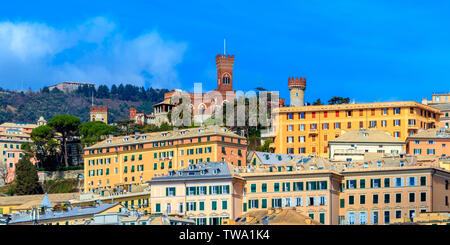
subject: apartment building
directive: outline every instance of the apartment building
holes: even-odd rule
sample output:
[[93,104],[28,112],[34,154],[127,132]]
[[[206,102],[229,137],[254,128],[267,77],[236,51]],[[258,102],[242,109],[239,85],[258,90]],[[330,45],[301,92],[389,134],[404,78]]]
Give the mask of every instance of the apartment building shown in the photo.
[[361,129],[359,130],[353,130],[346,132],[337,138],[329,141],[328,143],[330,155],[329,154],[330,159],[338,161],[347,161],[364,160],[365,155],[373,153],[395,155],[402,153],[405,143],[399,139],[392,136],[386,131],[367,129]]
[[187,168],[177,171],[171,170],[167,176],[155,177],[149,182],[151,189],[151,206],[152,214],[163,214],[167,215],[176,214],[185,216],[189,219],[193,219],[199,225],[221,225],[223,220],[234,219],[242,214],[242,196],[244,185],[244,180],[240,176],[233,174],[232,165],[224,162],[213,162],[211,163],[191,164]]
[[406,145],[407,153],[419,156],[436,156],[441,157],[450,156],[450,130],[445,128],[436,128],[420,131],[416,134],[412,136],[407,137],[406,141]]
[[448,198],[450,194],[448,183],[450,179],[450,173],[444,170],[432,168],[424,166],[406,166],[402,167],[347,169],[343,174],[344,178],[341,184],[341,193],[339,196],[339,224],[390,224],[392,219],[411,218],[419,213],[441,211],[449,211],[450,209]]
[[85,148],[84,157],[84,192],[90,192],[108,189],[126,188],[132,184],[138,184],[146,182],[156,175],[167,175],[169,170],[179,170],[196,163],[223,161],[238,166],[246,166],[247,144],[245,137],[235,134],[225,127],[211,126],[176,130],[143,134],[139,134],[109,138],[90,147]]
[[329,157],[328,141],[336,139],[345,132],[353,130],[358,130],[362,128],[387,131],[390,135],[403,141],[409,136],[416,134],[420,128],[424,129],[435,128],[439,123],[439,119],[441,114],[439,110],[432,107],[415,102],[385,102],[383,103],[349,104],[289,107],[279,108],[277,117],[274,122],[274,126],[276,134],[274,142],[271,146],[275,151],[275,153],[286,154],[294,154],[313,155],[323,157]]

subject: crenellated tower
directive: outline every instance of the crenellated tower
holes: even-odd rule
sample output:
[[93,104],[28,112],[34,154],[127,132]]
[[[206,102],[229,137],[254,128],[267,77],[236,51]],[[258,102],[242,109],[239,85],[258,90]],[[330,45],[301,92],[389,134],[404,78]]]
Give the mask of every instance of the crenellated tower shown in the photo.
[[234,59],[234,55],[222,55],[220,54],[216,56],[217,78],[217,90],[220,91],[233,91],[233,71]]
[[290,92],[290,105],[291,107],[295,107],[304,106],[304,92],[306,88],[306,78],[302,77],[289,77],[288,80],[288,85]]

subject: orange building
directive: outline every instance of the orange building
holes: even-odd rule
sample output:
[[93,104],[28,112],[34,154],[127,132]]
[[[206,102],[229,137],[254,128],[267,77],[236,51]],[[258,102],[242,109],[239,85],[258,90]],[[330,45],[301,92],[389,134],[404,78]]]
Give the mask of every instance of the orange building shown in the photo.
[[426,156],[436,156],[441,157],[450,156],[450,130],[445,128],[437,128],[433,129],[429,129],[424,131],[420,131],[416,134],[412,136],[409,136],[406,140],[407,153],[410,154]]
[[169,170],[176,170],[184,168],[192,164],[203,162],[225,161],[236,166],[246,166],[247,144],[245,137],[240,136],[223,127],[214,126],[208,127],[193,128],[143,134],[132,135],[109,138],[90,147],[85,148],[84,159],[84,187],[86,192],[117,188],[119,191],[133,184],[141,184],[155,176],[166,175]]

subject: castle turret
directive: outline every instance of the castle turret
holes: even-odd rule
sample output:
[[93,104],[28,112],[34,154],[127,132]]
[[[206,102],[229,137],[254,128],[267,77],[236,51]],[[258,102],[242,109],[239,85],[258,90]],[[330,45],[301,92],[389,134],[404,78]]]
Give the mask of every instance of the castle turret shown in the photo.
[[234,59],[234,55],[220,55],[220,54],[216,56],[217,78],[217,90],[220,91],[232,91],[233,89],[233,71]]
[[289,77],[288,81],[288,85],[290,92],[290,106],[293,107],[304,106],[304,92],[306,88],[306,78],[302,77]]

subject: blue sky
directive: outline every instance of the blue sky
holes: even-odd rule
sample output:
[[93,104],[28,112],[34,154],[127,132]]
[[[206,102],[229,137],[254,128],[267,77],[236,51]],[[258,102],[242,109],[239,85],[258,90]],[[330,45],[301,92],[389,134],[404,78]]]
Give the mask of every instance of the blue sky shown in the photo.
[[3,2],[0,11],[0,87],[11,89],[36,89],[62,81],[76,81],[93,82],[98,84],[127,83],[150,86],[191,90],[194,82],[202,82],[204,89],[210,90],[216,87],[215,55],[223,52],[223,38],[227,37],[227,53],[235,54],[234,81],[235,89],[247,91],[259,86],[274,91],[280,91],[282,97],[288,98],[287,81],[289,76],[303,76],[307,78],[306,101],[312,102],[318,98],[325,102],[333,96],[349,97],[358,103],[381,101],[410,100],[420,101],[424,97],[430,97],[432,92],[450,90],[450,27],[449,5],[447,1],[261,1],[94,1],[18,1]]

